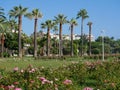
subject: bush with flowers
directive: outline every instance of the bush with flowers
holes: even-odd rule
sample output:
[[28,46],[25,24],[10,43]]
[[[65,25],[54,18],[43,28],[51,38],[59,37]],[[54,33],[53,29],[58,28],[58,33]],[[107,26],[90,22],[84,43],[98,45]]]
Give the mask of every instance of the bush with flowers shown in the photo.
[[83,63],[72,63],[71,65],[60,67],[56,69],[40,67],[37,68],[30,65],[26,68],[24,69],[20,69],[19,67],[15,67],[12,72],[7,72],[4,70],[0,70],[0,90],[120,90],[120,76],[119,78],[120,72],[120,61],[104,61],[106,62],[98,61],[93,62],[87,61]]

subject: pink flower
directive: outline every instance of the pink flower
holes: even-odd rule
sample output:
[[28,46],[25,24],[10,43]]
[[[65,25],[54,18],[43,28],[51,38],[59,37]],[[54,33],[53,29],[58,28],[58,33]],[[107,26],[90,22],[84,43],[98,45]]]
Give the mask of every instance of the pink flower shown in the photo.
[[36,72],[35,71],[34,67],[33,69],[31,69],[32,72]]
[[72,81],[67,79],[64,81],[63,80],[63,84],[67,85],[72,84]]
[[20,88],[16,88],[13,90],[23,90]]
[[29,73],[34,73],[35,71],[35,69],[33,67],[30,71],[29,69]]
[[94,88],[86,87],[82,90],[94,90],[92,89]]
[[46,79],[44,77],[40,77],[41,82],[42,81]]
[[42,81],[42,84],[49,83],[49,81],[45,79],[45,80]]
[[15,71],[15,72],[19,70],[18,67],[16,67],[12,70],[14,71]]
[[51,82],[43,77],[40,77],[40,79],[42,83],[43,84],[47,83],[51,83]]

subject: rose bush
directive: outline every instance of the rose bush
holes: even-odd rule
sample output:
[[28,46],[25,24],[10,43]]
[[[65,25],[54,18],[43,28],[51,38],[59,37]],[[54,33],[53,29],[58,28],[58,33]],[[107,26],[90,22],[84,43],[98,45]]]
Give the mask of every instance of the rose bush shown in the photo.
[[87,61],[83,63],[79,62],[80,63],[72,63],[71,65],[65,66],[65,65],[56,69],[39,67],[37,68],[30,65],[27,68],[23,69],[18,68],[20,67],[16,67],[12,70],[14,71],[7,72],[4,70],[0,70],[0,89],[3,90],[120,90],[120,76],[119,78],[120,72],[120,61],[107,61],[101,62],[103,61],[99,61],[91,62]]

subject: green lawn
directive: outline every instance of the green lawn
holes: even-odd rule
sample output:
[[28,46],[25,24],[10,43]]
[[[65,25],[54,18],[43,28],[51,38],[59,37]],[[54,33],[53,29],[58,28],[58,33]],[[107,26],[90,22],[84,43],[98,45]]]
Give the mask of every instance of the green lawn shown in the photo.
[[78,59],[73,58],[75,59],[70,58],[66,60],[65,58],[65,60],[51,59],[41,59],[35,60],[35,59],[31,57],[26,57],[28,58],[21,58],[23,59],[15,58],[1,58],[0,61],[0,69],[6,69],[4,70],[9,71],[13,70],[14,67],[25,68],[29,66],[30,65],[34,66],[35,67],[42,67],[42,66],[46,68],[48,67],[53,68],[57,68],[64,65],[68,65],[74,62],[78,62]]

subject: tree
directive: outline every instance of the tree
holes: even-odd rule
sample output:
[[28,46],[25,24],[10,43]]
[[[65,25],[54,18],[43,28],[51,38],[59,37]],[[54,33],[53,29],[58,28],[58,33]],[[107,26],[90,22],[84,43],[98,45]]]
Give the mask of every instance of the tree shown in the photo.
[[51,55],[50,54],[50,29],[55,28],[56,28],[55,25],[56,25],[55,22],[51,21],[52,20],[47,20],[46,22],[41,24],[41,28],[45,28],[43,29],[47,28],[47,56]]
[[56,19],[54,20],[58,25],[59,23],[59,56],[62,56],[63,55],[63,51],[62,40],[62,25],[68,22],[67,21],[66,19],[67,17],[62,14],[58,14],[57,18],[56,15],[54,18]]
[[33,18],[34,20],[34,56],[36,59],[37,55],[37,26],[38,18],[42,18],[43,15],[42,14],[39,10],[40,9],[35,9],[31,12],[33,13],[28,13],[26,16],[31,19]]
[[38,39],[38,43],[40,51],[40,55],[43,56],[43,55],[46,56],[46,45],[47,37],[45,33],[44,36]]
[[81,51],[81,57],[83,54],[83,23],[84,19],[88,18],[90,16],[86,15],[88,14],[86,10],[87,9],[81,9],[77,14],[77,19],[81,17],[81,41],[82,39],[81,48],[82,46]]
[[4,25],[3,24],[6,18],[5,19],[4,13],[4,9],[0,7],[0,35],[1,33],[0,38],[1,36],[1,42],[0,40],[2,48],[1,49],[1,53],[2,55],[1,56],[3,57],[3,53],[4,41]]
[[1,38],[1,57],[3,57],[4,47],[5,40],[7,33],[10,33],[10,26],[8,22],[6,21],[7,22],[3,22],[1,27],[0,28],[0,32],[1,36],[0,34]]
[[7,32],[5,32],[5,39],[4,46],[6,49],[6,53],[7,53],[12,56],[15,51],[16,51],[17,54],[18,52],[17,53],[18,47],[18,32],[17,34],[18,29],[18,25],[16,21],[12,18],[10,18],[9,21],[4,22],[6,23],[6,26],[4,27],[8,27],[7,30]]
[[53,43],[53,45],[52,48],[53,46],[52,50],[54,54],[59,54],[59,41],[57,37],[58,35],[58,26],[55,26],[53,30],[53,31],[55,35],[56,36],[52,39]]
[[16,6],[12,8],[14,9],[10,10],[9,14],[11,18],[12,17],[18,18],[18,42],[19,46],[17,47],[19,47],[18,51],[18,55],[21,59],[22,58],[22,54],[21,45],[21,39],[22,25],[22,17],[24,14],[25,16],[27,12],[27,8],[23,8],[20,4],[20,6]]
[[88,22],[87,24],[89,27],[89,56],[91,56],[91,27],[92,29],[91,25],[92,27],[92,22]]
[[72,18],[70,21],[67,22],[70,23],[71,35],[71,55],[72,57],[74,53],[73,52],[73,30],[74,26],[78,25],[77,24],[77,21],[76,20]]
[[13,33],[17,33],[18,31],[18,27],[17,22],[13,19],[9,19],[8,23],[10,24],[10,28]]
[[5,14],[4,15],[4,10],[1,6],[0,8],[0,23],[4,21],[5,21],[6,17],[4,16]]
[[0,39],[1,45],[1,57],[3,57],[3,50],[4,46],[3,48],[4,44],[4,32],[3,31],[4,29],[2,24],[0,24],[0,31],[1,29],[0,35],[1,33],[0,37],[1,41]]

